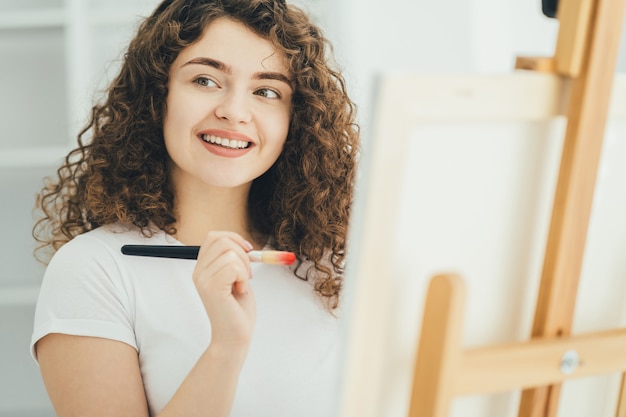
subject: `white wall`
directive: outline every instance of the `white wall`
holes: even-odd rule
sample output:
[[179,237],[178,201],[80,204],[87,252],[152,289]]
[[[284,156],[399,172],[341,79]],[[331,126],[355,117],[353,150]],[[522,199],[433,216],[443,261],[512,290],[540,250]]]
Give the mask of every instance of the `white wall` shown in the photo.
[[[462,73],[466,72],[499,73],[512,71],[516,56],[553,56],[558,29],[558,21],[544,16],[541,10],[541,0],[388,0],[384,1],[366,0],[333,0],[336,4],[336,12],[325,16],[322,23],[336,47],[336,55],[340,65],[344,68],[351,92],[360,107],[359,116],[366,134],[369,127],[376,75],[386,72]],[[626,39],[622,43],[618,70],[626,73]]]
[[363,127],[367,130],[375,77],[380,73],[390,71],[413,71],[432,72],[469,71],[473,70],[471,29],[472,25],[470,3],[463,0],[431,1],[390,0],[383,2],[368,0],[345,0],[340,3],[341,13],[344,17],[338,33],[337,46],[338,60],[344,64],[351,89],[360,108],[360,117]]

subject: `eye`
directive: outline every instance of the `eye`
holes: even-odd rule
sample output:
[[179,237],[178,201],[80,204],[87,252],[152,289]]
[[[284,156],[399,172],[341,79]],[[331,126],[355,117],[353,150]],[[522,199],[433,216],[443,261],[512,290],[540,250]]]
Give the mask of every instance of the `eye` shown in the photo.
[[281,95],[276,91],[272,89],[267,88],[263,88],[258,90],[257,91],[256,89],[255,94],[260,96],[263,97],[271,99],[280,99]]
[[194,78],[193,82],[198,85],[204,87],[216,87],[217,83],[210,78],[203,76],[199,76],[195,78]]

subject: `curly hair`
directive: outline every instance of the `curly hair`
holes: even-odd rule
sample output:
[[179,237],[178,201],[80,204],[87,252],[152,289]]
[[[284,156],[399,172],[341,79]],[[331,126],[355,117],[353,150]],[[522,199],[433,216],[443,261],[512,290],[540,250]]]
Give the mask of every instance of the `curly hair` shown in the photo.
[[314,278],[314,288],[332,310],[337,306],[345,260],[347,232],[359,146],[359,129],[355,122],[355,105],[347,95],[345,81],[340,73],[331,66],[332,49],[328,41],[304,11],[280,0],[165,0],[141,24],[125,55],[120,72],[108,88],[103,102],[94,106],[88,124],[78,135],[78,146],[67,155],[54,181],[49,180],[37,198],[37,207],[43,212],[33,229],[33,235],[40,244],[38,252],[46,249],[53,253],[74,237],[103,225],[118,222],[135,225],[148,236],[156,229],[175,234],[174,197],[169,179],[168,158],[163,136],[163,123],[170,65],[182,50],[200,38],[208,24],[219,18],[228,18],[240,22],[273,44],[286,58],[295,85],[289,130],[283,151],[273,166],[253,182],[249,195],[249,219],[254,231],[263,235],[275,248],[294,251],[298,258],[297,276],[302,279]]

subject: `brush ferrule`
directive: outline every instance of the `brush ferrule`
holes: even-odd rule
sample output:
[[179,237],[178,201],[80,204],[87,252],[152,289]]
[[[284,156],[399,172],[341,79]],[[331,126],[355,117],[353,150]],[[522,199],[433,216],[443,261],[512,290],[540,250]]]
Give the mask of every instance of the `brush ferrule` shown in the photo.
[[263,260],[263,252],[261,251],[254,250],[249,252],[248,253],[248,254],[250,261],[255,262],[262,262]]

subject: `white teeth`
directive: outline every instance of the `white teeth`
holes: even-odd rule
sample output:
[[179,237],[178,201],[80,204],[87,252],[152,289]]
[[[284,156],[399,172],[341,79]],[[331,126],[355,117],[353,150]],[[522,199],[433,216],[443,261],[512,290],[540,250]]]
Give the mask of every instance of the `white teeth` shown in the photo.
[[202,135],[202,139],[206,142],[219,145],[225,147],[233,149],[243,149],[249,147],[249,142],[245,141],[235,140],[231,140],[224,138],[219,137],[212,135]]

